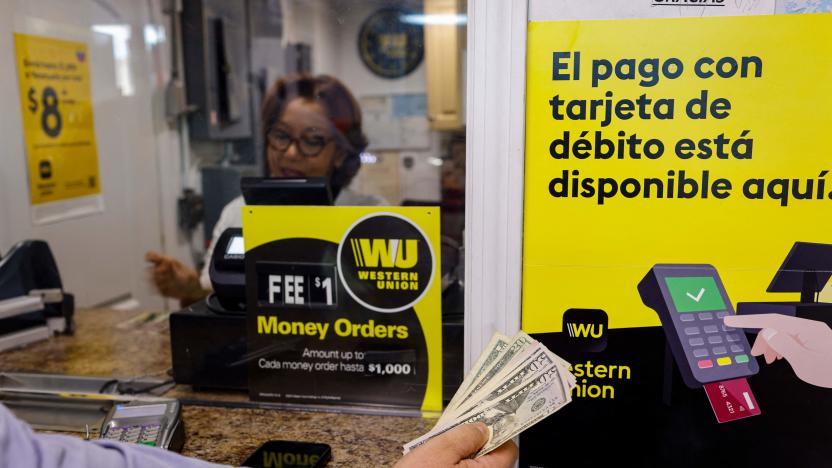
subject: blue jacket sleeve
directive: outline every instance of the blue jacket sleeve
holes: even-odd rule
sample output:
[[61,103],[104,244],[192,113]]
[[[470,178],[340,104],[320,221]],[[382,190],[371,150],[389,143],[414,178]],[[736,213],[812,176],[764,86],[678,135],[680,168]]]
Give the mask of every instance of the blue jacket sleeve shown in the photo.
[[161,449],[139,445],[100,440],[88,441],[69,436],[36,433],[26,424],[17,419],[6,407],[0,404],[0,467],[46,468],[90,467],[99,468],[217,468],[222,466],[183,456]]

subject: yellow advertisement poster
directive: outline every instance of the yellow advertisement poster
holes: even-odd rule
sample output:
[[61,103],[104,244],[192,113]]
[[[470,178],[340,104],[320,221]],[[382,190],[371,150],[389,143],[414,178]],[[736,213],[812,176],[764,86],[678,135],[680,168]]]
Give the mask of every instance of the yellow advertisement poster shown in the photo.
[[[823,435],[830,415],[832,307],[818,296],[832,274],[832,162],[828,133],[832,125],[832,14],[543,22],[528,23],[522,328],[567,361],[576,380],[572,403],[559,415],[524,432],[520,440],[527,466],[556,466],[550,456],[552,439],[570,447],[567,462],[578,465],[669,466],[730,466],[824,465],[832,456]],[[672,2],[652,2],[655,8],[679,8]],[[717,9],[727,2],[696,2]]]
[[434,412],[442,409],[442,337],[439,208],[259,206],[243,207],[243,229],[245,254],[248,351],[259,358],[249,363],[249,391],[252,399],[285,403],[385,406]]
[[84,43],[16,33],[14,36],[23,127],[27,159],[31,204],[37,205],[93,195],[100,193],[99,171],[93,114],[88,46]]
[[[642,302],[637,286],[654,264],[703,264],[717,269],[731,301],[798,301],[799,286],[768,293],[774,277],[794,248],[832,243],[832,160],[828,134],[832,125],[832,14],[810,15],[693,18],[650,20],[531,22],[528,31],[523,303],[522,329],[530,333],[560,332],[567,309],[600,309],[607,313],[610,329],[660,325],[659,316]],[[696,300],[699,289],[688,291]]]

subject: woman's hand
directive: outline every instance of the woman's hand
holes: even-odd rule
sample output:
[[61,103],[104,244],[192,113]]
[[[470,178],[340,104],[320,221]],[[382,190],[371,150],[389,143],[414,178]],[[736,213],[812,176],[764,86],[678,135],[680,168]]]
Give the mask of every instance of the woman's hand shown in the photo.
[[200,286],[199,273],[194,269],[173,258],[154,251],[149,251],[144,258],[151,264],[150,273],[152,282],[162,296],[179,299],[183,305],[191,304],[205,297],[209,293]]

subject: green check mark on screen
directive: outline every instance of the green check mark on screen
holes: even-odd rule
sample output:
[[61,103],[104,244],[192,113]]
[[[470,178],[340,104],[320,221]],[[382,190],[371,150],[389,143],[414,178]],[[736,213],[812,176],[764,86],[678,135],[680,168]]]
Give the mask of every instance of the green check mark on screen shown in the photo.
[[665,280],[675,306],[678,312],[683,313],[692,312],[717,311],[725,309],[725,304],[715,281],[713,277],[707,276],[702,277],[666,277]]

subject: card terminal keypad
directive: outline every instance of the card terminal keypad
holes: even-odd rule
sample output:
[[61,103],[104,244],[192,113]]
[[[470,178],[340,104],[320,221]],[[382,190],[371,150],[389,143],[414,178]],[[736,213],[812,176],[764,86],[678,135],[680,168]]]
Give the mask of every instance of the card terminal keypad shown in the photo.
[[727,348],[724,343],[738,343],[740,340],[735,328],[724,326],[723,319],[729,312],[725,311],[714,313],[690,313],[684,314],[680,317],[692,317],[692,319],[682,320],[686,326],[684,331],[687,336],[691,336],[704,334],[706,338],[688,338],[686,349],[697,361],[697,366],[701,369],[714,367],[715,363],[712,359],[701,359],[709,357],[720,358],[725,357],[721,362],[723,367],[739,363],[747,363],[749,351],[738,344],[734,344]]
[[155,446],[159,444],[160,430],[161,426],[158,424],[152,424],[148,425],[116,426],[108,426],[102,439],[131,443],[136,443],[151,446]]
[[658,313],[671,351],[686,384],[691,388],[700,388],[703,384],[751,376],[757,373],[759,369],[756,360],[750,355],[750,347],[742,331],[726,326],[723,319],[734,312],[729,298],[715,268],[710,265],[657,264],[649,271],[637,286],[644,304]]

